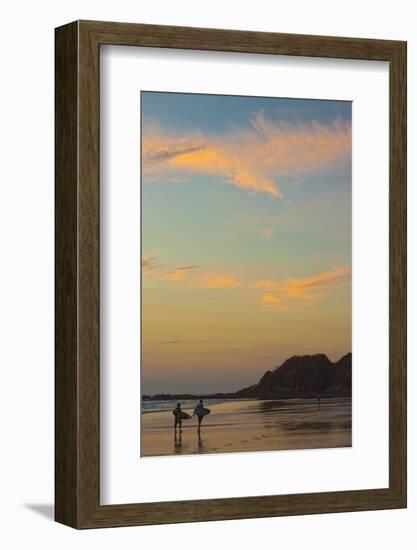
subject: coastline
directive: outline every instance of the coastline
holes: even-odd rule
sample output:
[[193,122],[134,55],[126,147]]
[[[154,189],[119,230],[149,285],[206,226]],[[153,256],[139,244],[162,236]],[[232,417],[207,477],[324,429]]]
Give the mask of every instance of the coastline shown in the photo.
[[[174,431],[174,418],[170,401],[165,409],[141,414],[141,457],[237,452],[348,447],[352,446],[351,407],[351,397],[324,397],[320,401],[316,398],[278,399],[273,400],[245,399],[226,399],[213,402],[207,398],[204,405],[211,409],[211,413],[204,418],[200,434],[198,434],[196,417],[183,422],[181,431]],[[192,414],[192,408],[187,405],[182,410]]]

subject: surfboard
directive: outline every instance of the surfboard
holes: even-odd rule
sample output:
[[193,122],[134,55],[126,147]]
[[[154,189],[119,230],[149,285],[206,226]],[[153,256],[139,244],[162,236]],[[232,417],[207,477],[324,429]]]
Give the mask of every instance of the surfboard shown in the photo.
[[206,408],[196,407],[194,410],[194,414],[195,414],[198,416],[204,416],[209,414],[210,413],[210,409]]
[[[192,418],[190,414],[186,413],[185,411],[181,411],[181,419],[184,420]],[[174,414],[172,415],[176,416],[175,410],[171,412]]]

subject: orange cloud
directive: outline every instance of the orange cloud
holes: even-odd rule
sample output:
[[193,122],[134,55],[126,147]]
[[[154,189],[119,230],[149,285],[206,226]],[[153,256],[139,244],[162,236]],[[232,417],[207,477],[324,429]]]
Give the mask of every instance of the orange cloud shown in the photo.
[[179,284],[184,288],[197,289],[245,289],[250,293],[261,290],[261,295],[257,298],[263,306],[286,312],[289,308],[311,306],[318,304],[327,297],[332,289],[350,282],[351,271],[349,267],[335,267],[331,270],[322,272],[312,276],[302,277],[289,277],[283,280],[267,279],[262,279],[252,282],[233,273],[213,272],[201,272],[198,265],[192,264],[186,264],[175,266],[168,270],[157,269],[161,266],[156,256],[145,256],[142,261],[146,274],[155,281]]
[[142,139],[142,165],[144,177],[148,179],[180,179],[189,178],[195,173],[210,174],[222,178],[224,182],[255,193],[267,193],[274,197],[282,197],[282,193],[277,183],[282,176],[301,178],[307,174],[313,174],[325,170],[336,169],[351,158],[351,125],[338,119],[326,125],[313,121],[309,124],[297,125],[267,120],[262,110],[254,115],[248,128],[238,129],[222,135],[206,137],[199,135],[185,137],[172,135],[154,125],[144,127]]
[[299,278],[288,278],[282,282],[271,280],[261,280],[257,281],[256,286],[265,290],[284,292],[292,296],[300,296],[306,291],[321,288],[327,288],[336,286],[344,283],[348,280],[350,273],[350,268],[344,267],[336,267],[330,271],[321,273],[314,276]]
[[237,278],[234,274],[213,272],[201,273],[198,271],[199,266],[195,264],[186,264],[175,266],[168,270],[161,272],[159,260],[157,256],[144,256],[142,259],[142,272],[153,280],[179,283],[190,288],[211,289],[235,288],[240,285]]
[[350,278],[350,268],[344,267],[335,267],[333,270],[321,273],[311,277],[293,278],[288,278],[284,281],[264,280],[260,280],[256,282],[255,286],[268,293],[262,295],[261,302],[265,305],[272,306],[277,306],[288,305],[288,303],[295,303],[309,305],[315,304],[327,295],[324,291],[349,282]]
[[198,280],[198,285],[202,288],[213,289],[232,288],[236,288],[239,284],[237,279],[234,275],[214,274],[203,274]]
[[298,296],[303,295],[306,291],[311,290],[334,287],[346,283],[350,275],[350,269],[343,267],[336,267],[331,271],[322,273],[315,276],[296,279],[290,279],[287,291],[289,295]]
[[275,185],[266,177],[252,172],[238,155],[232,156],[229,151],[224,151],[220,148],[207,146],[206,148],[202,148],[172,157],[172,164],[196,171],[226,176],[228,182],[238,187],[254,191],[268,193],[276,197],[282,197],[281,193]]
[[262,305],[266,306],[266,307],[275,309],[276,310],[284,311],[284,312],[288,311],[288,303],[285,302],[282,297],[272,294],[266,294],[261,297],[261,301]]

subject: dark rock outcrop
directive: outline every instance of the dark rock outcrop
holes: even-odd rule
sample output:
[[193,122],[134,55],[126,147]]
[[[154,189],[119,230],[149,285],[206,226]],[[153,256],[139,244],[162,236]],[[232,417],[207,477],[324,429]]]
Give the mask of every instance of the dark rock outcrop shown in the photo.
[[299,356],[294,356],[288,359],[281,365],[272,371],[267,371],[262,377],[257,384],[248,387],[236,392],[235,397],[245,397],[265,399],[272,399],[290,397],[337,396],[351,396],[352,390],[352,356],[350,352],[335,363],[331,362],[326,355],[322,354]]

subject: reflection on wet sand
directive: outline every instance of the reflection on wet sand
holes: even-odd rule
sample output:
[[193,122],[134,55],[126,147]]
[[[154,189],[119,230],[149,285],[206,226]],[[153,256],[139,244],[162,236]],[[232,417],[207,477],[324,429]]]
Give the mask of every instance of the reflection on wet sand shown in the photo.
[[321,403],[316,399],[295,399],[270,401],[242,400],[230,400],[210,406],[212,412],[206,419],[199,434],[195,418],[183,422],[181,430],[175,431],[173,444],[172,412],[154,412],[142,415],[141,456],[162,456],[178,454],[199,454],[229,452],[262,451],[340,447],[350,447],[352,443],[351,406],[351,398],[321,398]]
[[200,453],[204,453],[204,450],[203,441],[201,437],[201,431],[199,431],[197,432],[198,436],[198,452]]
[[176,454],[181,454],[182,444],[182,429],[179,429],[177,435],[177,429],[175,429],[174,432],[174,449]]

